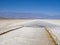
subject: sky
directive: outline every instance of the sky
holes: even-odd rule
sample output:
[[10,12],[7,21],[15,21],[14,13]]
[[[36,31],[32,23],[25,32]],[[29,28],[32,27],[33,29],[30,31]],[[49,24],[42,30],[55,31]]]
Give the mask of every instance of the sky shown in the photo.
[[[0,13],[3,12],[11,12],[24,13],[39,13],[46,14],[50,16],[56,16],[54,15],[58,16],[56,15],[60,16],[60,0],[0,0]],[[5,15],[0,15],[0,16],[4,16]],[[10,16],[12,16],[11,14]]]

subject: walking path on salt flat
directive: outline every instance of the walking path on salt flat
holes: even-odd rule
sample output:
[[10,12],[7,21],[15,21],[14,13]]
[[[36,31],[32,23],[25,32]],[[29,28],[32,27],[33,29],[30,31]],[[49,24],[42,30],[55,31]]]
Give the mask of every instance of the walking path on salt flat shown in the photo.
[[54,45],[54,43],[47,32],[44,28],[36,27],[23,27],[23,28],[15,30],[0,36],[0,45]]

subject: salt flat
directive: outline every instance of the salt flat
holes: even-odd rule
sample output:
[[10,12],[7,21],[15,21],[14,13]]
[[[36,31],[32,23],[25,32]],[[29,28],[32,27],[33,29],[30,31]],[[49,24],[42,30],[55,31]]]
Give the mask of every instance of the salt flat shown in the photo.
[[52,40],[49,36],[45,29],[43,28],[39,28],[27,27],[23,27],[23,28],[10,32],[1,36],[0,37],[0,45],[54,45],[53,41]]
[[[60,25],[59,25],[60,23],[59,23],[60,20],[40,20],[40,19],[37,20],[37,19],[36,20],[34,19],[34,20],[21,20],[19,19],[19,20],[18,19],[12,19],[12,20],[0,20],[0,23],[2,23],[0,24],[0,33],[2,33],[8,31],[14,28],[14,30],[5,34],[2,35],[0,36],[0,45],[55,45],[52,39],[51,39],[51,37],[49,36],[48,32],[46,32],[46,30],[43,28],[42,27],[48,26],[48,27],[53,27],[53,28],[56,27],[56,25],[59,27]],[[18,29],[15,29],[15,28],[18,28]],[[22,26],[22,28],[20,28]],[[51,25],[54,24],[54,25]],[[50,23],[52,23],[50,24]],[[55,25],[55,24],[57,24]],[[59,26],[58,25],[59,25]],[[52,29],[53,30],[53,29]]]
[[25,19],[27,20],[20,19],[22,20],[18,19],[6,19],[8,20],[4,19],[6,20],[0,20],[0,35],[2,33],[10,30],[18,27],[22,27],[20,25],[30,21],[30,20]]
[[46,29],[48,30],[48,31],[51,35],[56,43],[56,44],[60,45],[60,27],[53,27],[55,28],[50,27]]

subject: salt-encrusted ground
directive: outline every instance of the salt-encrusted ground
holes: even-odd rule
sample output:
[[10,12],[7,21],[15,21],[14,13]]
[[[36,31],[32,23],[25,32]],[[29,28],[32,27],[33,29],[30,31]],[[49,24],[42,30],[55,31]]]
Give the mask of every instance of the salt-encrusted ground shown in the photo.
[[51,38],[50,38],[48,34],[44,28],[40,28],[36,27],[38,28],[34,27],[24,27],[20,29],[18,29],[16,30],[8,33],[1,36],[0,37],[0,45],[54,45],[54,43]]
[[[12,28],[16,28],[16,27],[24,26],[22,28],[15,29],[16,30],[0,35],[0,45],[54,45],[54,43],[47,32],[43,27],[45,27],[45,26],[50,26],[51,29],[51,25],[54,28],[55,26],[58,25],[59,23],[58,24],[59,20],[58,21],[58,22],[54,20],[54,21],[51,21],[51,20],[2,20],[0,21],[0,34],[1,32],[5,32],[5,31],[11,30]],[[50,23],[52,23],[52,24],[56,24],[56,25],[52,25]],[[49,22],[49,23],[46,23],[46,22]],[[55,23],[54,22],[55,21]],[[58,31],[58,32],[60,32]],[[57,22],[57,23],[56,23]],[[59,26],[58,26],[59,27]],[[57,31],[56,32],[57,32]]]

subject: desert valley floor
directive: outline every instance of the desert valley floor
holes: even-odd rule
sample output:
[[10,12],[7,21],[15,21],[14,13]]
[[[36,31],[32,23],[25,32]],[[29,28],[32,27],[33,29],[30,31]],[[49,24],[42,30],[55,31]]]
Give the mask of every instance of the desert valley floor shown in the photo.
[[51,20],[37,19],[0,19],[0,45],[58,45],[56,44],[60,45],[60,20]]

